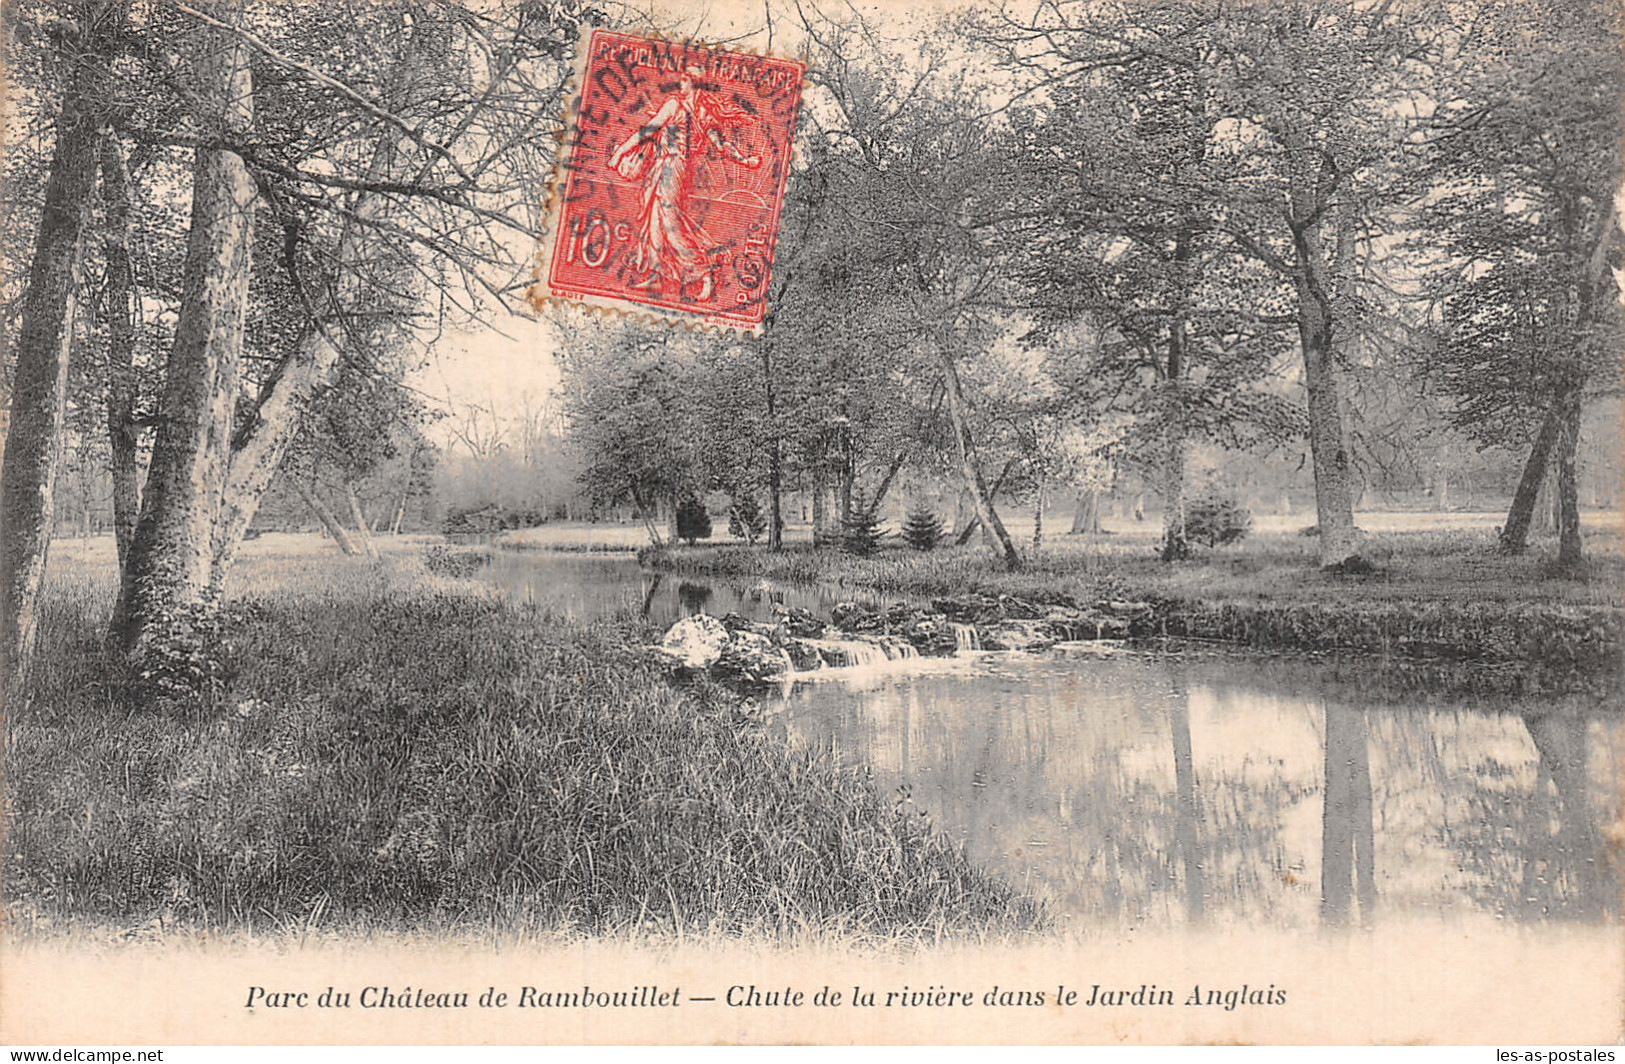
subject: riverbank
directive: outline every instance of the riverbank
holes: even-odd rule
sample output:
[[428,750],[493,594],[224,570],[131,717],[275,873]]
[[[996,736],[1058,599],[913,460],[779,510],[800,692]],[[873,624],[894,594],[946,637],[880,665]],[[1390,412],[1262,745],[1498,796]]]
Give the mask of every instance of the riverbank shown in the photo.
[[151,705],[98,643],[114,580],[109,568],[81,565],[57,570],[47,588],[40,668],[29,691],[8,705],[6,895],[11,935],[45,937],[91,926],[138,938],[184,933],[313,934],[668,935],[899,941],[1017,935],[1043,923],[1035,905],[971,866],[951,844],[887,806],[856,771],[766,734],[757,704],[715,684],[671,685],[636,649],[649,635],[632,621],[578,627],[501,600],[468,582],[434,577],[411,555],[376,563],[312,554],[247,560],[209,669],[220,688],[208,698]]
[[1132,635],[1216,639],[1265,649],[1354,650],[1411,659],[1450,659],[1522,664],[1546,670],[1608,671],[1619,668],[1625,575],[1618,534],[1600,529],[1587,537],[1591,558],[1583,574],[1552,575],[1539,550],[1518,558],[1498,555],[1490,531],[1457,530],[1386,534],[1376,542],[1384,571],[1369,577],[1324,574],[1315,567],[1314,540],[1289,534],[1263,537],[1186,562],[1162,563],[1144,542],[1108,537],[1065,537],[1016,574],[1002,571],[988,552],[971,546],[920,553],[895,545],[868,559],[796,546],[779,553],[736,546],[646,550],[640,557],[651,568],[676,574],[796,583],[825,583],[918,600],[983,595],[1084,609],[1106,601],[1145,602],[1153,608]]

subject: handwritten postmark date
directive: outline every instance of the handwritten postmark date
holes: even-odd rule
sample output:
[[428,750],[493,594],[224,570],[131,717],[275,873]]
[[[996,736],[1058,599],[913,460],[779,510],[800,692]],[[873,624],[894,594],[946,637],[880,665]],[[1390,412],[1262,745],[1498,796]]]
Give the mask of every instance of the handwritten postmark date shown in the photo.
[[594,29],[587,41],[580,96],[564,150],[564,180],[550,245],[542,259],[547,295],[599,305],[634,306],[665,316],[759,332],[763,320],[805,66],[791,60]]

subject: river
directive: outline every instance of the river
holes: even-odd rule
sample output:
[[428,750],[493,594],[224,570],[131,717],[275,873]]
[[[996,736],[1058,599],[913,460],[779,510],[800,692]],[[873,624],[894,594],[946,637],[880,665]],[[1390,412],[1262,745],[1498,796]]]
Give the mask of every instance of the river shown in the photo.
[[[1517,699],[1374,682],[1375,661],[1200,649],[1079,645],[1040,654],[963,652],[951,659],[918,659],[807,674],[770,696],[772,727],[868,774],[899,812],[930,822],[981,866],[1042,898],[1063,925],[1120,932],[1181,926],[1290,928],[1476,915],[1517,922],[1618,919],[1619,872],[1603,858],[1620,819],[1621,719],[1617,708],[1596,695],[1550,694]],[[629,557],[498,551],[488,578],[509,596],[582,623],[630,611],[659,626],[696,611],[767,619],[775,600],[826,617],[837,600],[880,601],[842,589],[751,586],[646,573]]]

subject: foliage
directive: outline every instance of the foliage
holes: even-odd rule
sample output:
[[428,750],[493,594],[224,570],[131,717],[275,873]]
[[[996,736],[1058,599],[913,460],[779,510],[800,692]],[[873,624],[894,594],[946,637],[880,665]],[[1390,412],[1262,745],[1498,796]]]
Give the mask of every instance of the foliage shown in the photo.
[[766,526],[766,518],[754,494],[747,492],[733,497],[730,504],[728,533],[732,536],[745,539],[748,545],[753,545],[764,533]]
[[676,522],[677,536],[685,541],[691,546],[699,539],[709,539],[712,534],[712,521],[703,500],[693,495],[684,498],[679,504],[676,511]]
[[943,538],[944,530],[943,521],[933,510],[923,505],[918,505],[909,511],[902,529],[902,536],[909,546],[918,551],[930,551],[936,548]]
[[1250,512],[1239,504],[1232,495],[1210,492],[1187,502],[1185,513],[1185,531],[1187,539],[1211,546],[1226,545],[1238,542],[1247,536],[1253,526]]
[[840,541],[841,549],[846,553],[862,557],[871,556],[878,552],[885,534],[878,517],[874,512],[865,510],[854,514],[843,523],[843,529]]

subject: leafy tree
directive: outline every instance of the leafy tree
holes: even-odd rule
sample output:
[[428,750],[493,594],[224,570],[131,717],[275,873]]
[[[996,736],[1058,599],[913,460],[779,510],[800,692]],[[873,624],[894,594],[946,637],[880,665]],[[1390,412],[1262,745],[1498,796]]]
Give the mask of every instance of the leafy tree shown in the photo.
[[1525,444],[1530,452],[1500,540],[1505,552],[1524,550],[1531,517],[1548,465],[1557,465],[1561,565],[1581,561],[1575,459],[1585,398],[1616,393],[1621,342],[1615,267],[1624,248],[1614,199],[1622,162],[1619,134],[1625,70],[1617,46],[1621,17],[1613,4],[1538,3],[1486,4],[1455,26],[1455,74],[1430,122],[1430,178],[1440,191],[1423,207],[1422,234],[1431,268],[1430,294],[1439,306],[1439,343],[1429,347],[1423,373],[1450,399],[1449,420],[1483,445]]

